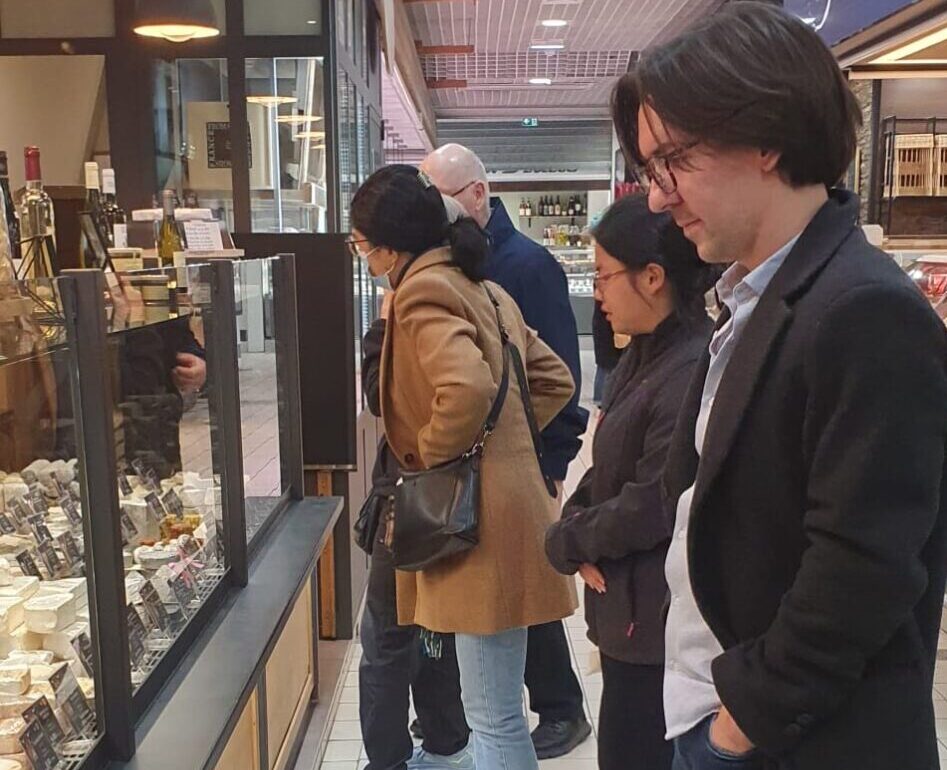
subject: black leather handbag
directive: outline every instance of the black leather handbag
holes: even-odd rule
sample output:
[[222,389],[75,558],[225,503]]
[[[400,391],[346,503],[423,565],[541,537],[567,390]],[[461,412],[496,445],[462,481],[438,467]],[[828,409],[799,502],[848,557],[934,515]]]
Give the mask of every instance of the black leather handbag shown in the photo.
[[[406,571],[421,571],[446,558],[471,549],[479,543],[479,520],[481,493],[481,460],[486,442],[496,426],[508,392],[511,362],[516,374],[538,461],[542,465],[542,444],[532,407],[522,360],[518,350],[509,340],[508,331],[503,322],[498,302],[485,283],[484,288],[495,309],[504,351],[503,373],[496,398],[474,445],[458,458],[430,469],[414,472],[404,472],[394,496],[394,528],[391,549],[395,568]],[[557,491],[554,481],[544,474],[545,483],[550,495],[555,498]]]

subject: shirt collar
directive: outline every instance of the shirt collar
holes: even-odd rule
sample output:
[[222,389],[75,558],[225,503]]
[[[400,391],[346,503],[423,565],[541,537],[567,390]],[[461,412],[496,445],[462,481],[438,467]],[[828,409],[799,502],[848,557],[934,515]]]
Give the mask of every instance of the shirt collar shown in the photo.
[[799,233],[752,271],[748,271],[741,263],[734,263],[725,271],[717,283],[716,288],[719,298],[730,310],[731,314],[735,313],[736,307],[762,296],[771,281],[790,253],[803,233]]

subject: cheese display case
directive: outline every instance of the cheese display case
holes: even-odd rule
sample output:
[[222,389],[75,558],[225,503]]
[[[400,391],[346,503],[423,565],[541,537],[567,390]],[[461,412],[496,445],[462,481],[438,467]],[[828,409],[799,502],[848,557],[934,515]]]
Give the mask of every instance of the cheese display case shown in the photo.
[[[218,754],[231,736],[231,709],[243,708],[291,608],[299,603],[341,509],[340,500],[303,500],[293,256],[239,263],[225,261],[158,270],[107,274],[93,270],[65,271],[53,281],[0,284],[0,767],[15,770],[98,770],[132,761],[166,725],[177,735],[194,726],[195,705],[169,710],[158,691],[177,691],[180,698],[207,698],[213,688],[205,682],[191,689],[172,683],[218,664],[228,668],[216,710],[205,715],[199,740],[185,741],[177,750]],[[244,342],[260,321],[267,339],[265,365],[249,367]],[[313,663],[307,667],[290,704],[302,710],[310,694]],[[279,696],[255,695],[260,709],[286,708]],[[217,635],[220,629],[243,624],[252,616],[254,629]],[[299,728],[296,722],[283,733],[288,752]],[[175,767],[205,766],[189,755]],[[253,318],[257,292],[267,310]],[[251,524],[246,512],[258,503],[259,515]],[[244,473],[258,457],[257,473]]]
[[83,466],[84,446],[75,401],[77,390],[74,347],[70,343],[58,280],[0,283],[0,767],[15,770],[82,767],[103,755],[102,659],[99,644],[102,634],[90,595],[92,589],[90,545],[94,523]]
[[930,302],[938,316],[947,323],[947,244],[935,241],[898,240],[888,242],[884,248],[908,274],[918,288]]

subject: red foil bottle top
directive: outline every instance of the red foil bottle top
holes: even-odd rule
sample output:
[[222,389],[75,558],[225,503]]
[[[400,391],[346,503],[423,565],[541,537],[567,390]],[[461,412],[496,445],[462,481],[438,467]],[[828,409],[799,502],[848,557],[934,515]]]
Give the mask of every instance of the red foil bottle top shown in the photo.
[[27,181],[34,181],[42,179],[40,164],[40,151],[38,147],[33,146],[29,146],[24,149],[25,163],[25,177]]

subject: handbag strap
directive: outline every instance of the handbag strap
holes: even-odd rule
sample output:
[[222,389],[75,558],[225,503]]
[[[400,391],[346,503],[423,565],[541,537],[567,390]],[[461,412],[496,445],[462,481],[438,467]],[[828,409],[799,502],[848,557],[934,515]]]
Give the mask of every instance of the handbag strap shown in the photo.
[[[483,282],[483,286],[494,307],[496,314],[504,351],[504,383],[508,380],[509,361],[513,361],[513,367],[521,393],[522,403],[530,431],[535,454],[541,471],[546,488],[551,497],[558,498],[558,491],[555,482],[543,469],[543,448],[541,436],[533,408],[528,383],[522,358],[518,349],[510,340],[508,330],[503,321],[500,306],[498,301],[487,285]],[[491,410],[494,420],[494,426],[499,414],[498,409],[495,416]],[[498,393],[497,401],[501,401]],[[501,388],[507,387],[501,384]]]
[[506,351],[509,344],[507,331],[502,322],[499,312],[499,308],[495,300],[488,290],[488,294],[494,303],[500,328],[500,332],[504,348],[504,356],[502,376],[494,402],[477,439],[474,445],[464,456],[468,457],[475,454],[482,453],[486,440],[494,431],[506,399],[509,387],[509,364],[510,358]]

